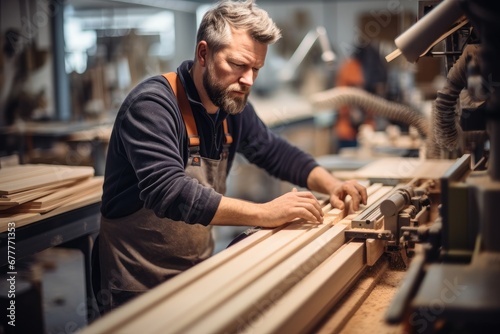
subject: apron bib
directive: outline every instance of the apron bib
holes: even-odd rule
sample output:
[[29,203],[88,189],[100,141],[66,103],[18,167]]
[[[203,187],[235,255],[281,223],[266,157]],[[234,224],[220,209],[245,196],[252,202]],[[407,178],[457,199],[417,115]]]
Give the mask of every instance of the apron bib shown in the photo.
[[[214,242],[210,226],[204,226],[200,224],[190,224],[180,221],[157,217],[152,210],[144,208],[128,216],[116,219],[107,219],[101,216],[101,222],[99,238],[99,252],[102,288],[110,292],[110,306],[114,307],[188,269],[211,256],[214,248]],[[232,139],[227,130],[227,123],[223,124],[227,140],[219,161],[199,156],[199,140],[189,104],[182,86],[175,73],[164,74],[169,81],[177,96],[190,141],[190,154],[185,171],[186,175],[196,179],[202,184],[212,188],[219,193],[224,194],[226,190],[226,182],[228,149]],[[191,119],[185,116],[186,112],[191,113]]]

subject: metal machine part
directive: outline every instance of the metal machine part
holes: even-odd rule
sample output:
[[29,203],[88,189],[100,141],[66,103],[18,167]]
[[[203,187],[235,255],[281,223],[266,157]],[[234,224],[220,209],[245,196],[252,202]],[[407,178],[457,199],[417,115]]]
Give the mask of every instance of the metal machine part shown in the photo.
[[380,209],[380,204],[383,199],[381,199],[375,203],[365,210],[351,221],[351,228],[378,229],[382,228],[382,223],[383,215]]
[[399,36],[395,39],[395,43],[398,48],[409,62],[416,62],[420,57],[428,52],[429,47],[435,44],[452,26],[456,22],[464,15],[459,2],[455,0],[445,0],[425,15],[420,18],[420,24],[416,24],[411,27],[404,33]]
[[[500,244],[500,228],[497,205],[500,201],[500,154],[498,145],[500,130],[500,91],[497,84],[500,78],[500,39],[500,5],[483,0],[446,0],[448,4],[452,1],[463,11],[478,34],[480,48],[475,54],[474,71],[462,71],[466,84],[452,88],[458,92],[470,88],[469,82],[477,84],[479,73],[484,102],[481,112],[486,129],[489,146],[480,160],[475,163],[467,153],[457,160],[440,181],[441,187],[441,206],[439,216],[428,230],[417,235],[422,245],[422,250],[412,261],[408,270],[409,275],[396,295],[386,313],[386,321],[390,323],[406,322],[411,332],[422,333],[444,333],[497,332],[500,327]],[[456,114],[464,113],[460,104],[455,104]]]
[[369,239],[375,239],[384,240],[386,253],[390,255],[392,265],[394,266],[406,268],[408,264],[408,256],[412,254],[416,242],[418,242],[418,233],[423,234],[424,224],[429,222],[429,215],[431,202],[428,196],[429,191],[436,183],[432,180],[422,180],[419,185],[415,185],[416,180],[406,185],[400,185],[396,187],[384,197],[380,199],[364,210],[351,221],[351,229],[345,232],[346,238]]
[[399,290],[386,313],[386,320],[391,323],[406,321],[417,331],[433,333],[445,322],[451,332],[458,329],[472,330],[471,329],[485,330],[498,329],[500,312],[500,288],[497,283],[500,278],[500,255],[497,242],[499,234],[493,217],[488,217],[488,212],[493,212],[492,207],[500,203],[500,188],[498,182],[491,182],[485,171],[479,168],[471,170],[470,157],[466,155],[457,161],[441,180],[442,194],[441,214],[439,220],[433,223],[432,228],[419,235],[419,241],[425,246],[416,261],[412,261],[408,272],[410,273],[403,284],[407,288]]
[[[403,217],[408,218],[408,214],[412,214],[409,212],[404,212],[404,208],[409,208],[409,205],[411,205],[411,199],[414,194],[412,187],[401,187],[381,203],[380,208],[381,211],[384,216],[384,224],[385,228],[390,230],[396,237],[394,241],[394,245],[399,245],[400,230],[399,226],[403,224],[410,223],[407,221],[404,223],[401,221]],[[409,209],[415,209],[414,207]]]

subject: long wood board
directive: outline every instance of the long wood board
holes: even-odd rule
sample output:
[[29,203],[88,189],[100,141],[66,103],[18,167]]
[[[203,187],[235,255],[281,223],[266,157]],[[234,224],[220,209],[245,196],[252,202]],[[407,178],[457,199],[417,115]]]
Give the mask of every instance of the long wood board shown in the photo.
[[255,321],[241,333],[304,333],[315,324],[315,320],[319,320],[325,313],[329,307],[342,296],[361,273],[364,267],[363,256],[364,242],[349,242],[323,262],[312,272],[296,285],[265,312],[261,316],[264,321]]
[[[82,333],[136,333],[146,328],[151,333],[213,333],[230,332],[241,329],[241,320],[256,312],[262,311],[261,307],[274,295],[277,301],[281,300],[275,292],[280,291],[279,297],[285,297],[288,290],[291,294],[301,281],[305,280],[319,268],[332,256],[344,248],[345,237],[343,231],[350,226],[337,224],[347,213],[326,205],[322,208],[325,213],[325,222],[320,226],[298,221],[277,229],[262,229],[198,265],[139,297],[84,329]],[[340,272],[351,272],[358,274],[364,265],[364,244],[346,247],[355,255],[349,255],[352,260],[341,260],[349,267],[340,269]],[[379,184],[368,187],[369,203],[378,198],[377,193],[386,193],[388,189]],[[345,291],[339,288],[330,299],[340,295]],[[321,293],[315,290],[312,297]],[[317,275],[325,277],[325,273]],[[357,265],[361,260],[361,267]],[[348,280],[347,276],[341,279]]]

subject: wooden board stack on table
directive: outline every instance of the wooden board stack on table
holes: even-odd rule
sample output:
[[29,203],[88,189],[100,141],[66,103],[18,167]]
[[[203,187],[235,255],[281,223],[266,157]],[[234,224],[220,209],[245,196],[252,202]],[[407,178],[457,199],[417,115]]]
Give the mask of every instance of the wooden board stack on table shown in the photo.
[[94,176],[94,168],[86,166],[71,166],[36,164],[27,164],[7,167],[0,169],[0,232],[6,232],[8,222],[15,222],[17,227],[79,207],[88,204],[98,202],[102,194],[102,186],[103,178]]
[[[365,242],[346,238],[344,231],[350,228],[350,222],[346,217],[347,212],[332,208],[329,203],[322,208],[325,214],[324,224],[318,225],[297,221],[275,229],[261,229],[203,262],[155,288],[83,329],[83,333],[137,333],[145,330],[149,333],[305,333],[317,328],[322,318],[342,297],[363,273],[367,265],[367,249]],[[368,187],[369,200],[368,206],[387,194],[393,187],[374,184]]]

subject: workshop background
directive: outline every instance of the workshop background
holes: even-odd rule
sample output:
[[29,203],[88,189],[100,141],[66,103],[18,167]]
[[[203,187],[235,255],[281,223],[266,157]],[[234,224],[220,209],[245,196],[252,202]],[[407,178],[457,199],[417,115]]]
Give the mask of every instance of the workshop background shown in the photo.
[[[2,138],[0,152],[2,156],[17,156],[22,163],[50,163],[94,166],[97,175],[102,175],[107,138],[119,105],[129,90],[144,78],[175,69],[183,59],[192,59],[197,22],[211,1],[87,1],[79,0],[59,1],[51,0],[15,1],[5,0],[0,7],[1,22],[0,87],[0,122]],[[269,48],[265,67],[261,70],[250,97],[262,119],[277,132],[298,146],[317,157],[340,152],[332,126],[337,116],[337,110],[319,110],[312,107],[309,98],[313,93],[334,87],[341,68],[360,46],[372,52],[367,67],[372,73],[365,73],[366,81],[378,79],[376,93],[392,101],[404,103],[426,112],[425,103],[434,98],[436,90],[442,83],[444,70],[441,58],[426,58],[413,65],[400,58],[388,64],[383,57],[395,49],[394,39],[416,21],[418,6],[414,1],[293,1],[261,1],[257,3],[270,14],[283,32],[283,38]],[[234,179],[229,191],[254,199],[263,200],[272,197],[283,189],[256,189],[249,185],[270,184],[265,182],[240,184]],[[325,61],[322,57],[326,51],[317,31],[322,28],[334,58]],[[375,116],[375,130],[384,131],[391,122]],[[233,178],[247,169],[237,164],[231,173]]]
[[[0,7],[0,152],[1,167],[19,164],[46,164],[93,167],[96,175],[103,175],[107,142],[115,116],[121,102],[132,87],[145,78],[176,69],[182,60],[193,58],[197,25],[204,12],[213,2],[200,0],[151,1],[147,0],[1,0]],[[339,147],[333,128],[339,116],[337,109],[316,110],[308,100],[312,94],[336,87],[338,76],[344,64],[353,57],[358,47],[372,50],[371,68],[380,70],[375,93],[389,100],[408,105],[425,113],[430,112],[430,104],[445,79],[443,58],[425,58],[414,65],[401,58],[389,63],[383,58],[395,49],[394,39],[416,21],[418,6],[416,1],[398,0],[333,0],[327,1],[257,0],[257,4],[268,12],[282,30],[283,38],[269,49],[265,67],[261,70],[250,97],[260,117],[277,133],[311,154],[332,171],[355,169],[381,157],[400,156],[416,156],[421,146],[406,126],[374,115],[370,120],[373,127],[364,127],[361,120],[359,126],[360,135],[355,147]],[[47,333],[69,333],[86,326],[84,270],[81,255],[78,251],[53,248],[26,259],[23,265],[26,271],[36,270],[42,291],[40,304],[33,306],[33,320],[42,322]],[[238,156],[228,182],[228,196],[263,202],[291,189],[290,185],[270,177]],[[218,252],[244,229],[220,228],[216,232]],[[325,54],[334,55],[325,61]],[[326,47],[321,38],[328,40]]]

